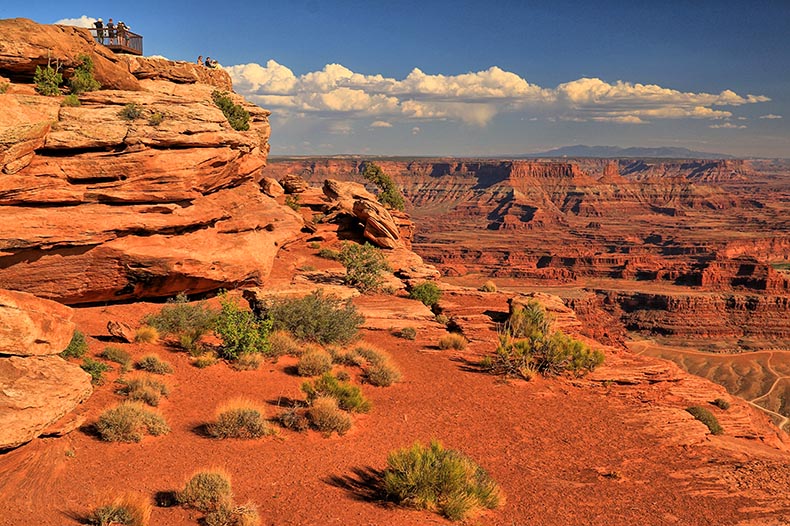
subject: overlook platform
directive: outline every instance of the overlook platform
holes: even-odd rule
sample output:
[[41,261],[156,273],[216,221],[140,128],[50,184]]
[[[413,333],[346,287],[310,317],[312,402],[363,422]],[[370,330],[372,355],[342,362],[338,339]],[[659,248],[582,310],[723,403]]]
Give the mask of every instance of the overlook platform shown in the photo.
[[140,35],[127,30],[120,31],[116,28],[112,30],[105,28],[101,29],[95,28],[88,28],[96,41],[116,53],[126,53],[141,56],[143,55],[143,37]]

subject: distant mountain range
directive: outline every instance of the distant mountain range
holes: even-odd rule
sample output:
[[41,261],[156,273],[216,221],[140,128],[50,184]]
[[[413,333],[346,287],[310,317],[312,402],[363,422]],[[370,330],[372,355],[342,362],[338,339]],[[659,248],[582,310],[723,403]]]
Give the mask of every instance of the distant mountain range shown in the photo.
[[733,159],[733,156],[719,153],[700,152],[680,147],[633,147],[625,148],[613,146],[598,146],[575,145],[562,147],[544,152],[520,155],[519,158],[555,158],[559,157],[580,158],[663,158],[686,159]]

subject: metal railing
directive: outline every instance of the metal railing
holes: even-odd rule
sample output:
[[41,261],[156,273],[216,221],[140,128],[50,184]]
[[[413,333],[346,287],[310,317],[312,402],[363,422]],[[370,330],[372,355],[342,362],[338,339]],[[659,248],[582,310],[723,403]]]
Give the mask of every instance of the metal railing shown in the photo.
[[143,55],[142,36],[125,29],[120,30],[117,28],[110,29],[106,28],[88,28],[96,41],[115,52],[123,52],[138,55]]

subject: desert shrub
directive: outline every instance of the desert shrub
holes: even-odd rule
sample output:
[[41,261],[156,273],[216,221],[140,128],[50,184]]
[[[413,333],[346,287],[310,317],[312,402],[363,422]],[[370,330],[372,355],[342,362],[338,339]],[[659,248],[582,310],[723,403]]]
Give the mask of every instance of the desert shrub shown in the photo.
[[363,323],[364,319],[350,300],[343,300],[331,295],[324,295],[321,290],[317,290],[308,295],[301,298],[282,299],[267,307],[268,316],[272,319],[274,328],[286,330],[299,340],[313,341],[323,345],[335,343],[347,343],[356,337],[359,326]]
[[205,368],[217,364],[219,360],[218,356],[213,352],[208,352],[191,358],[191,364],[198,368]]
[[361,413],[366,413],[371,410],[372,405],[364,396],[359,387],[340,381],[330,373],[326,373],[311,383],[307,382],[303,383],[301,387],[302,391],[306,393],[308,400],[311,405],[318,397],[328,396],[336,399],[340,408],[345,411]]
[[229,360],[236,360],[244,353],[269,353],[268,336],[271,331],[272,323],[269,318],[259,319],[249,310],[241,308],[235,300],[224,293],[220,298],[221,310],[215,321],[214,330],[223,342],[218,355]]
[[450,320],[447,315],[441,314],[437,314],[435,317],[435,321],[440,324],[443,325],[447,326],[449,324]]
[[299,271],[304,272],[313,272],[317,270],[317,269],[314,265],[306,264],[299,267],[298,268]]
[[315,241],[308,243],[308,248],[315,250],[317,250],[321,248],[321,244],[319,242]]
[[97,385],[102,385],[104,382],[104,373],[112,369],[109,365],[93,359],[89,357],[85,357],[80,367],[90,375],[92,384]]
[[10,86],[10,83],[6,82],[0,82],[0,94],[5,94],[8,90]]
[[156,328],[149,325],[143,325],[136,330],[135,337],[135,342],[142,343],[154,343],[158,341],[159,337],[159,332]]
[[118,347],[112,346],[107,346],[99,355],[99,357],[119,364],[121,373],[127,372],[131,367],[131,356],[129,353]]
[[336,373],[335,376],[338,380],[343,382],[347,382],[351,380],[351,376],[347,371],[341,370]]
[[403,211],[405,207],[404,199],[400,190],[390,176],[383,171],[381,167],[371,162],[366,162],[362,174],[363,177],[377,186],[380,190],[377,197],[379,201],[386,206],[398,210]]
[[401,373],[395,365],[390,362],[383,362],[385,363],[372,364],[363,368],[365,381],[375,386],[386,387],[391,385],[399,381],[401,377]]
[[221,503],[217,510],[207,513],[202,522],[205,526],[260,526],[260,518],[256,507],[250,503],[243,505],[237,505],[230,503]]
[[397,337],[409,340],[415,340],[417,332],[415,328],[411,327],[405,327],[401,329],[394,331],[394,335]]
[[231,484],[228,475],[220,471],[203,471],[194,474],[186,484],[183,490],[177,493],[176,497],[179,503],[186,507],[205,512],[217,511],[224,504],[230,504],[232,500]]
[[249,130],[249,126],[250,116],[249,112],[240,105],[234,104],[232,100],[227,93],[215,90],[212,94],[212,99],[216,106],[222,111],[228,122],[234,130],[241,131]]
[[363,364],[365,360],[362,356],[360,356],[356,349],[346,350],[334,347],[329,347],[328,350],[332,358],[333,363],[341,365],[352,366],[359,366]]
[[159,374],[161,375],[173,373],[173,367],[167,362],[160,359],[156,354],[149,354],[138,360],[136,364],[137,368],[154,374]]
[[84,333],[77,329],[73,334],[69,344],[59,355],[63,358],[81,358],[88,351],[88,345]]
[[441,337],[438,342],[439,349],[446,350],[452,349],[455,350],[463,350],[466,348],[467,342],[465,338],[461,334],[455,333],[451,333]]
[[317,256],[322,258],[332,260],[336,260],[336,261],[340,259],[340,253],[339,251],[327,248],[322,248],[318,251]]
[[132,121],[137,119],[141,117],[143,112],[141,107],[135,103],[128,103],[119,111],[118,115],[122,118],[126,120]]
[[145,497],[141,495],[126,494],[116,498],[110,502],[102,505],[93,510],[86,518],[86,522],[91,525],[100,526],[148,526],[150,520],[151,510],[151,505]]
[[285,205],[295,211],[300,211],[300,199],[298,195],[287,195],[284,200]]
[[321,349],[316,349],[304,353],[300,356],[297,366],[297,371],[300,376],[316,376],[321,375],[330,371],[332,367],[332,357],[325,351]]
[[719,435],[723,434],[723,429],[714,415],[706,408],[699,406],[693,406],[686,409],[686,411],[692,415],[696,419],[707,426],[711,433],[715,435]]
[[149,315],[144,318],[144,323],[158,330],[160,334],[167,336],[174,335],[178,337],[181,347],[193,354],[199,354],[202,350],[200,346],[200,340],[204,334],[211,330],[215,323],[216,312],[207,307],[202,301],[195,304],[190,304],[186,295],[182,293],[168,301],[158,314]]
[[543,307],[537,301],[530,301],[525,306],[514,309],[505,325],[503,331],[515,338],[531,338],[549,334],[550,330],[550,318]]
[[127,401],[113,408],[104,411],[100,416],[95,428],[101,439],[110,442],[139,442],[146,433],[153,436],[159,436],[169,433],[170,429],[162,416],[146,409],[141,403]]
[[101,85],[95,78],[93,73],[94,65],[90,55],[82,54],[77,57],[80,62],[69,81],[69,84],[72,94],[80,94],[86,92],[95,91],[100,89]]
[[711,403],[721,409],[727,411],[730,407],[730,402],[722,398],[717,398]]
[[238,371],[247,371],[259,369],[263,359],[261,354],[255,353],[246,353],[239,356],[239,358],[230,363],[232,368]]
[[497,292],[497,287],[494,281],[490,280],[488,280],[481,286],[479,290],[485,292]]
[[206,430],[209,435],[216,438],[259,438],[271,432],[265,418],[265,410],[255,402],[244,399],[234,399],[220,406],[216,412],[216,421],[207,425]]
[[76,94],[70,94],[65,96],[61,103],[61,107],[78,107],[82,104]]
[[288,331],[284,330],[276,330],[271,333],[269,337],[270,353],[273,356],[293,355],[294,357],[302,353],[302,346],[298,341],[294,339]]
[[302,408],[288,408],[277,416],[277,420],[284,428],[299,432],[304,431],[310,427],[310,422],[305,413],[307,412]]
[[461,520],[477,509],[495,509],[501,505],[503,498],[500,488],[481,467],[458,451],[444,449],[439,442],[433,441],[428,448],[416,442],[412,447],[394,451],[388,455],[388,466],[383,475],[383,487],[386,494],[396,502],[418,508],[437,512],[451,520]]
[[52,61],[50,60],[45,68],[37,65],[34,75],[34,82],[36,86],[36,91],[40,94],[46,96],[54,96],[60,94],[60,86],[63,82],[63,78],[60,72],[60,65],[58,61],[55,61],[55,68],[52,67]]
[[437,303],[441,296],[441,291],[435,283],[431,281],[427,281],[417,285],[410,290],[409,294],[409,298],[421,301],[425,305],[430,307]]
[[339,253],[339,260],[347,270],[344,279],[344,283],[357,289],[362,292],[374,291],[380,288],[383,282],[382,274],[390,269],[385,257],[380,249],[366,242],[362,245],[356,243],[344,242]]
[[152,111],[148,117],[148,121],[149,125],[153,126],[157,126],[163,122],[166,116],[161,112],[157,111]]
[[168,397],[169,393],[169,389],[165,383],[150,376],[145,375],[121,381],[122,386],[117,393],[124,395],[131,401],[139,401],[151,406],[158,406],[162,396]]
[[319,431],[328,435],[335,431],[340,435],[345,434],[352,426],[351,417],[344,411],[339,408],[338,402],[335,398],[328,396],[319,396],[314,399],[307,412],[307,416],[312,426]]

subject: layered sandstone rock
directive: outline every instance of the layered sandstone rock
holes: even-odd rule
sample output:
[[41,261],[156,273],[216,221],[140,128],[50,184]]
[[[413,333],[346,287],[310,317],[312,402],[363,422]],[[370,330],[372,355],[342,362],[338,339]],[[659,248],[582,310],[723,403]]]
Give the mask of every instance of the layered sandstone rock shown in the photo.
[[16,447],[33,439],[60,419],[92,393],[91,377],[78,366],[67,362],[56,355],[67,347],[74,331],[71,309],[54,302],[37,298],[29,294],[0,289],[0,450]]

